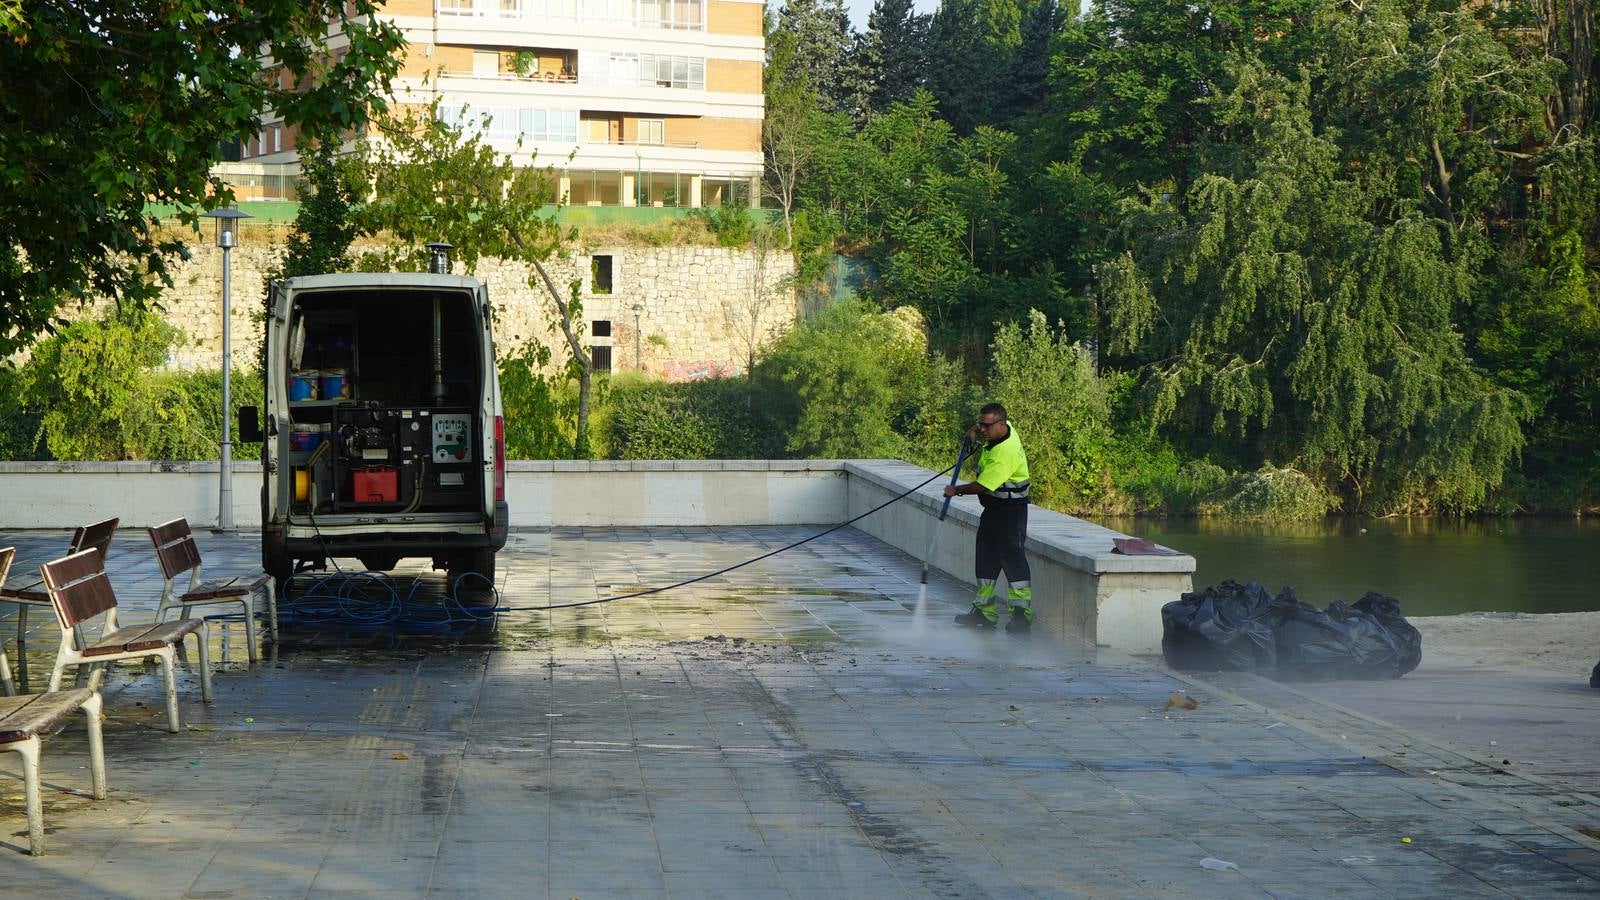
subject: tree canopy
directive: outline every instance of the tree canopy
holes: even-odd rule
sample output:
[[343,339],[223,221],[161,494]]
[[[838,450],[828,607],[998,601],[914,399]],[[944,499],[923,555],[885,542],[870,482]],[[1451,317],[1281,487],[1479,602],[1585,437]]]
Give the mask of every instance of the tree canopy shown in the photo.
[[[1355,511],[1580,509],[1600,506],[1600,137],[1596,132],[1597,62],[1592,4],[1522,0],[1491,4],[1430,3],[1423,0],[1103,0],[1072,16],[1045,0],[945,0],[922,36],[925,93],[865,104],[851,116],[817,102],[793,130],[807,136],[808,155],[792,179],[795,220],[830,224],[838,248],[875,266],[865,294],[886,308],[909,303],[925,313],[937,350],[954,353],[980,378],[1034,309],[1087,351],[1111,393],[1115,436],[1128,460],[1177,458],[1242,471],[1299,471]],[[849,53],[861,84],[899,84],[883,49],[891,25],[908,34],[902,5],[883,0]],[[786,65],[813,72],[803,45]]]
[[[183,252],[182,241],[161,236],[144,206],[151,202],[179,205],[182,220],[193,225],[197,212],[228,201],[230,191],[208,173],[225,142],[255,133],[268,110],[309,139],[341,136],[362,125],[373,108],[381,108],[403,39],[393,27],[372,18],[377,0],[260,0],[246,4],[216,0],[43,0],[0,12],[0,205],[0,215],[9,225],[0,246],[0,355],[8,354],[51,327],[60,303],[96,295],[142,303],[167,280],[167,257]],[[324,52],[329,33],[342,37],[343,52]]]

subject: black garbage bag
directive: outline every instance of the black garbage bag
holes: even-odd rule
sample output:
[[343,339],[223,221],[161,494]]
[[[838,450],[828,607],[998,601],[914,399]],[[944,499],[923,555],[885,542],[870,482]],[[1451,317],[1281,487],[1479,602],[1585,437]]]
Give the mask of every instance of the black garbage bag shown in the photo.
[[1375,592],[1369,592],[1351,606],[1357,611],[1373,617],[1393,635],[1399,654],[1395,678],[1413,671],[1420,663],[1422,658],[1422,634],[1402,615],[1400,600]]
[[1299,600],[1290,586],[1271,598],[1259,584],[1227,582],[1188,594],[1163,607],[1163,652],[1169,667],[1194,671],[1225,670],[1251,671],[1284,681],[1314,681],[1397,678],[1415,669],[1421,658],[1421,635],[1401,614],[1399,600],[1372,591],[1352,605],[1337,601],[1323,611]]
[[1197,592],[1184,593],[1179,600],[1163,605],[1163,653],[1168,665],[1175,669],[1193,671],[1235,670],[1270,674],[1276,670],[1276,650],[1272,599],[1260,585],[1254,582],[1244,585],[1229,580]]
[[1372,615],[1341,602],[1334,602],[1324,612],[1301,602],[1283,610],[1283,619],[1275,633],[1277,645],[1277,679],[1284,681],[1318,681],[1398,678],[1402,673],[1402,660],[1406,652],[1395,632]]

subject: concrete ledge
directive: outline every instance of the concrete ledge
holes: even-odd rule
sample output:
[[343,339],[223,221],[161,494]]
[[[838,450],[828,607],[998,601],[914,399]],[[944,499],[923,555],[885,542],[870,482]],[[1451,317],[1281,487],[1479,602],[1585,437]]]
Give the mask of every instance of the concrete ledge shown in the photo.
[[[944,523],[937,520],[947,476],[895,460],[776,460],[606,461],[517,461],[507,464],[507,494],[513,528],[642,526],[831,525],[851,519],[917,485],[924,486],[854,526],[959,579],[972,583],[974,540],[981,509],[975,498],[956,498]],[[1028,550],[1032,567],[1036,618],[1061,635],[1089,640],[1130,652],[1155,652],[1160,642],[1160,606],[1192,588],[1192,556],[1125,556],[1112,552],[1112,540],[1123,534],[1035,506],[1030,511]],[[0,463],[0,529],[67,528],[115,515],[128,527],[148,526],[183,515],[199,528],[215,522],[220,467],[216,462],[46,462]],[[260,527],[260,464],[253,461],[235,463],[234,518],[240,530]]]
[[783,469],[764,461],[641,461],[556,461],[553,471],[522,471],[514,464],[508,466],[507,491],[512,527],[553,527],[765,525],[833,524],[844,520],[846,472],[838,462]]

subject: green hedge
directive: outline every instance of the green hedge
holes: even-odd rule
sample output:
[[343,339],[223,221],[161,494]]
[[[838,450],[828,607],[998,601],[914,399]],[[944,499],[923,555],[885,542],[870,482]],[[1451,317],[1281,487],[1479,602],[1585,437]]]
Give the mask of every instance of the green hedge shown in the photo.
[[[221,376],[219,371],[181,372],[162,368],[180,332],[147,311],[127,309],[101,319],[73,322],[34,346],[26,364],[0,370],[0,401],[8,412],[0,432],[0,455],[9,460],[98,460],[151,459],[184,461],[218,459],[221,439]],[[234,422],[238,406],[261,403],[263,382],[258,372],[240,371],[231,379]],[[260,444],[235,445],[236,459],[257,456]]]
[[713,379],[676,383],[621,377],[612,380],[607,411],[610,457],[618,459],[747,459],[782,457],[782,436],[775,433],[759,408],[754,390],[746,379]]

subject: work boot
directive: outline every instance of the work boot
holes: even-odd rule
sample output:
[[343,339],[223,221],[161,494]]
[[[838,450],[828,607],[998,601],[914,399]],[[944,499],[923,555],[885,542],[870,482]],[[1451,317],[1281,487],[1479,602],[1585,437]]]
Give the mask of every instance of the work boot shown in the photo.
[[970,627],[987,628],[993,628],[995,623],[981,607],[973,606],[967,613],[957,615],[953,618],[957,624]]
[[1031,617],[1023,607],[1012,607],[1009,614],[1006,629],[1007,634],[1024,635],[1031,634]]

